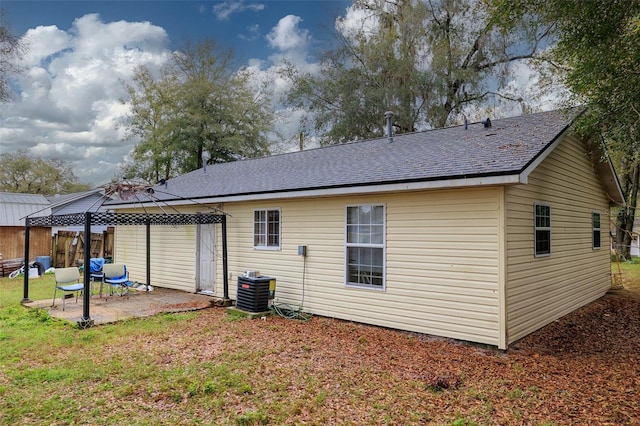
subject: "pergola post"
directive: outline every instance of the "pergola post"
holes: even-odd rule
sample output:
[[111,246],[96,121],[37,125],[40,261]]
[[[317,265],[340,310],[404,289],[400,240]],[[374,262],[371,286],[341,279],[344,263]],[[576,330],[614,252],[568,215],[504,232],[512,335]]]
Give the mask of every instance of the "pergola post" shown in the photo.
[[90,309],[91,287],[90,277],[91,273],[90,269],[91,249],[91,212],[87,211],[84,215],[84,233],[85,237],[84,246],[84,266],[83,264],[84,274],[83,307],[83,316],[78,322],[79,327],[83,329],[92,326],[94,322],[90,317]]
[[23,293],[23,298],[20,303],[26,303],[30,302],[28,292],[29,294],[29,256],[30,228],[30,218],[25,218],[25,223],[24,256]]
[[150,218],[145,220],[146,230],[146,291],[148,292],[151,284],[150,280],[151,270],[151,258],[150,260],[151,246],[150,242],[151,234],[150,230],[151,228],[151,222]]
[[228,275],[228,269],[227,258],[228,260],[227,251],[227,234],[226,219],[226,215],[223,215],[221,219],[222,231],[223,245],[222,243],[223,257],[223,299],[226,304],[229,300]]

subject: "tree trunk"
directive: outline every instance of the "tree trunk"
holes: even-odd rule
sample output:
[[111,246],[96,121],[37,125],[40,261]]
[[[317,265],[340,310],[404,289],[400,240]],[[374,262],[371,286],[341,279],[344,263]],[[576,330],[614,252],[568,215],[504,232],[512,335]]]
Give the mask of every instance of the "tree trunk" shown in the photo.
[[620,257],[624,259],[630,259],[630,250],[632,239],[633,224],[635,217],[635,210],[637,203],[639,184],[640,186],[640,161],[634,158],[629,164],[623,164],[622,189],[626,199],[626,205],[618,213],[616,223],[616,237],[615,241],[617,251]]

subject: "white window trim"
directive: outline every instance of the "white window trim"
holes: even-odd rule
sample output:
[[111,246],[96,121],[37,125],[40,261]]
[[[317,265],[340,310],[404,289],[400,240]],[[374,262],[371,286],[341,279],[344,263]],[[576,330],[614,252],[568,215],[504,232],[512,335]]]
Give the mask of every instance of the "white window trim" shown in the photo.
[[[549,203],[541,202],[535,202],[533,208],[534,242],[533,240],[534,257],[539,258],[550,257],[552,252],[552,235],[551,206]],[[537,253],[537,230],[544,231],[549,231],[549,253]],[[536,221],[537,215],[537,206],[544,206],[549,208],[549,213],[550,227],[537,227]]]
[[[360,203],[358,204],[349,204],[345,206],[344,213],[344,279],[345,287],[349,288],[376,291],[386,291],[386,266],[387,262],[386,257],[386,242],[387,208],[385,203]],[[383,244],[366,244],[348,243],[348,211],[349,207],[361,207],[364,206],[383,206],[383,227],[382,231],[383,235]],[[365,284],[358,284],[350,283],[348,279],[348,247],[363,247],[382,248],[382,286],[369,285]]]
[[[602,247],[602,215],[600,211],[594,210],[591,215],[591,226],[592,246],[592,250],[600,250]],[[600,228],[594,228],[593,223],[593,216],[594,214],[598,214],[600,224]],[[597,248],[595,245],[594,233],[596,230],[600,232],[600,244]]]
[[[281,250],[282,244],[282,213],[281,208],[257,208],[253,210],[252,219],[252,240],[253,248],[256,250],[273,251],[277,251]],[[279,215],[278,240],[278,246],[259,245],[255,245],[255,213],[262,211],[266,212],[267,219],[267,223],[265,231],[267,235],[265,235],[265,242],[268,243],[268,212],[271,211],[278,211]]]

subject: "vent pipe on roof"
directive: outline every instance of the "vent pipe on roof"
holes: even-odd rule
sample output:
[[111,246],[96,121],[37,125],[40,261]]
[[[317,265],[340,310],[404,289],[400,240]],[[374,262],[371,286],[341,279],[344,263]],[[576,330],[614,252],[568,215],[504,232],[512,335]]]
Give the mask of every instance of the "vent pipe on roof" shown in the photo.
[[392,111],[386,111],[385,114],[387,129],[387,135],[389,143],[393,142],[393,126],[392,122],[393,116],[394,115]]
[[210,157],[208,152],[206,151],[205,150],[202,154],[203,169],[203,173],[206,174],[207,172],[207,163]]

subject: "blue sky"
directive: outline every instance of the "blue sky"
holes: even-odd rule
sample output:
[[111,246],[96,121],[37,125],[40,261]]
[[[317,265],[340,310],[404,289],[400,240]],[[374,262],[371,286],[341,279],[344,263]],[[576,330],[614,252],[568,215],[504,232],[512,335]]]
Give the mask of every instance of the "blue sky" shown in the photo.
[[[223,46],[233,49],[237,67],[248,67],[254,72],[256,85],[266,83],[281,95],[286,88],[275,74],[281,60],[286,59],[302,67],[313,67],[317,52],[330,46],[337,16],[347,17],[351,1],[339,0],[278,1],[274,0],[206,1],[173,0],[169,1],[56,1],[2,0],[1,4],[13,33],[21,36],[30,49],[23,59],[24,74],[10,82],[16,93],[12,102],[0,105],[0,154],[25,149],[36,156],[47,159],[63,159],[71,164],[80,181],[95,186],[109,182],[121,165],[129,161],[128,156],[136,141],[126,139],[122,121],[129,110],[119,101],[126,96],[122,82],[130,82],[136,65],[157,69],[167,62],[172,50],[178,49],[187,39],[195,42],[204,37],[212,37]],[[286,150],[288,142],[297,147],[296,136],[300,121],[300,113],[283,108],[278,111],[278,127],[284,137],[279,141],[281,150]]]
[[239,61],[262,57],[269,52],[266,36],[284,16],[293,15],[301,17],[301,27],[308,30],[313,37],[313,45],[320,48],[332,39],[329,32],[333,30],[336,17],[344,14],[351,1],[339,0],[295,0],[223,1],[159,0],[135,1],[118,0],[112,1],[57,1],[3,0],[1,4],[7,13],[14,33],[20,34],[38,26],[54,25],[62,30],[71,29],[74,20],[88,14],[97,13],[103,22],[125,21],[134,22],[149,22],[164,29],[168,34],[171,48],[179,48],[185,39],[196,40],[201,37],[212,37],[226,46],[231,47]]

